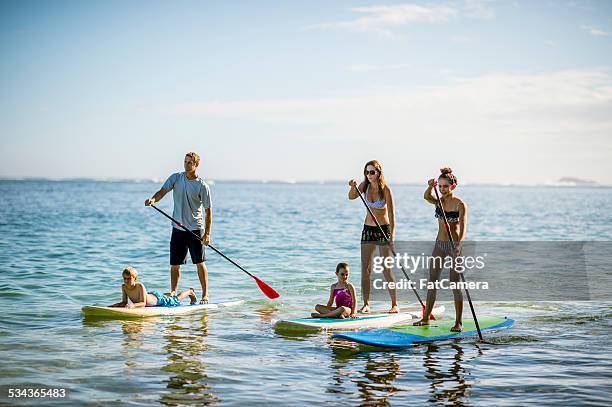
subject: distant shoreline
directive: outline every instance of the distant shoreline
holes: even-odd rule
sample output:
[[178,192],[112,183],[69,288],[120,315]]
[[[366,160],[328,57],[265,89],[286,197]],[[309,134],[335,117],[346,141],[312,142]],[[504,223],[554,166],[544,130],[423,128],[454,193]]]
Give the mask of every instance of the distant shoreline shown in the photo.
[[[107,179],[99,178],[54,178],[32,177],[0,177],[0,182],[45,182],[72,183],[76,182],[99,183],[162,183],[163,179],[121,179],[111,178]],[[483,183],[462,183],[461,187],[497,187],[520,188],[527,187],[538,188],[542,187],[549,188],[612,188],[612,185],[608,185],[595,183],[576,184],[556,182],[536,184],[505,184]],[[291,180],[287,181],[279,180],[210,180],[206,179],[211,185],[220,184],[231,184],[282,185],[343,185],[347,182],[343,180],[311,181],[299,181]],[[423,186],[423,183],[411,182],[400,182],[391,184],[395,186]]]

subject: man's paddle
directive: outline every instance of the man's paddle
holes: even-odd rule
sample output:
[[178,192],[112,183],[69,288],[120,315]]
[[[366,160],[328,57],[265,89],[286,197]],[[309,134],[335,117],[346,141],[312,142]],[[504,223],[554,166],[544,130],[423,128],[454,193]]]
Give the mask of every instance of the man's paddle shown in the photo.
[[[258,278],[242,267],[213,246],[209,244],[208,247],[237,267],[255,280],[257,284],[261,290],[268,298],[273,299],[280,297],[280,296],[274,289]],[[184,230],[190,233],[195,236],[199,241],[202,238],[196,234],[177,221],[160,209],[153,205],[149,205],[166,217],[172,221]]]
[[[359,190],[358,186],[354,187],[358,193],[358,194],[366,208],[369,214],[376,224],[382,234],[392,253],[396,258],[397,255],[391,242],[389,237],[388,237],[376,218]],[[412,289],[416,296],[422,308],[423,315],[425,311],[425,306],[421,298],[416,290],[413,285]],[[400,264],[401,269],[404,275],[410,283],[410,278],[402,265]],[[434,314],[430,314],[430,319],[435,320]]]
[[[450,229],[450,225],[447,218],[440,196],[437,190],[437,186],[434,184],[434,190],[438,204],[438,205],[443,216],[445,226],[451,246],[453,252],[455,248],[453,238]],[[478,320],[471,299],[469,292],[465,284],[464,285],[464,289],[466,293],[471,311],[480,340],[483,341],[483,339]],[[462,282],[465,283],[463,272],[457,273],[459,274]]]

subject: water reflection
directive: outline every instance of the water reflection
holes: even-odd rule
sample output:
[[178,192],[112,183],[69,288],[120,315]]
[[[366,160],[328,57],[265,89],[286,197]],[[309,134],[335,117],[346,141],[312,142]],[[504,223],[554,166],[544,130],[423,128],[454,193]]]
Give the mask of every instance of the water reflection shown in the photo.
[[[356,385],[358,396],[363,405],[388,405],[390,397],[403,390],[394,383],[401,374],[400,358],[397,354],[379,353],[361,353],[355,354],[354,350],[343,348],[332,348],[334,356],[331,366],[335,373],[332,379],[333,385],[325,391],[329,393],[340,394],[355,396],[351,384]],[[356,358],[364,360],[364,366],[356,374],[354,364],[350,364],[351,360]]]
[[286,340],[301,342],[309,341],[320,336],[322,332],[310,330],[312,331],[284,329],[284,327],[274,326],[274,332],[277,336],[281,337]]
[[208,377],[206,373],[205,352],[211,350],[205,340],[208,335],[208,324],[207,315],[203,314],[188,318],[178,318],[171,324],[166,326],[163,333],[166,343],[163,349],[167,352],[167,363],[161,370],[170,374],[166,387],[169,391],[163,392],[159,400],[161,404],[172,406],[179,404],[188,404],[207,405],[219,401],[218,397],[214,395],[208,383]]
[[278,310],[276,306],[265,306],[254,310],[255,314],[259,317],[259,323],[264,326],[269,327],[278,313]]
[[[462,346],[456,343],[452,343],[441,346],[434,344],[427,344],[423,356],[423,364],[425,368],[425,377],[430,382],[429,386],[430,394],[429,401],[434,403],[443,404],[451,404],[457,406],[469,405],[468,398],[472,383],[465,378],[471,376],[466,367],[465,352]],[[480,349],[477,356],[481,354]]]
[[[355,396],[355,389],[359,398],[358,404],[367,405],[388,405],[392,401],[407,400],[412,396],[425,395],[430,403],[435,404],[462,406],[470,404],[469,397],[473,384],[469,369],[471,360],[482,355],[481,348],[475,347],[476,355],[467,357],[466,351],[472,351],[472,345],[465,348],[458,343],[428,344],[399,351],[390,351],[372,347],[350,345],[337,341],[331,343],[333,355],[331,366],[333,372],[330,385],[325,392],[341,395],[344,401]],[[351,384],[355,383],[356,389]]]
[[373,404],[382,405],[388,404],[388,398],[401,390],[394,384],[401,371],[399,360],[397,356],[379,355],[373,356],[369,356],[366,360],[363,370],[359,373],[363,374],[363,379],[357,379],[356,383],[359,390],[360,397],[364,403],[369,405]]
[[[127,319],[119,320],[115,318],[95,317],[83,317],[83,326],[87,328],[111,328],[119,324],[121,325],[121,330],[123,334],[121,345],[121,359],[127,369],[141,369],[143,365],[141,357],[141,351],[147,352],[147,346],[150,342],[146,339],[153,337],[157,334],[157,328],[161,320],[160,318],[150,318],[138,320],[136,319]],[[134,374],[134,371],[130,371],[125,374]]]
[[351,369],[349,365],[350,360],[355,357],[352,350],[343,348],[331,347],[334,356],[332,360],[331,367],[335,373],[332,377],[332,385],[326,391],[327,393],[338,394],[345,394],[349,395],[354,392],[347,386],[351,380]]
[[155,320],[140,321],[128,320],[121,320],[122,331],[124,335],[122,345],[122,358],[125,362],[126,368],[130,369],[139,367],[138,358],[138,351],[145,346],[146,338],[155,334]]

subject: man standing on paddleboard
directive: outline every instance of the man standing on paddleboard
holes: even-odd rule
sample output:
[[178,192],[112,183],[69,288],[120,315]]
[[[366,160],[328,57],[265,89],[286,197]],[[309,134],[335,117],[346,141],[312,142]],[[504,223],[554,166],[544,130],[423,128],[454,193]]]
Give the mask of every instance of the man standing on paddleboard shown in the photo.
[[[208,272],[205,262],[205,253],[204,246],[209,245],[212,220],[212,204],[209,186],[198,176],[196,172],[200,162],[200,156],[194,152],[188,152],[184,160],[184,172],[178,172],[170,175],[161,188],[150,198],[145,201],[145,206],[150,206],[161,200],[172,189],[174,203],[173,218],[200,237],[200,241],[191,233],[181,229],[179,225],[173,223],[170,245],[171,283],[170,295],[175,295],[178,290],[178,284],[180,277],[180,264],[186,264],[188,251],[194,264],[196,265],[202,290],[201,304],[208,304]],[[206,214],[204,218],[202,208]]]

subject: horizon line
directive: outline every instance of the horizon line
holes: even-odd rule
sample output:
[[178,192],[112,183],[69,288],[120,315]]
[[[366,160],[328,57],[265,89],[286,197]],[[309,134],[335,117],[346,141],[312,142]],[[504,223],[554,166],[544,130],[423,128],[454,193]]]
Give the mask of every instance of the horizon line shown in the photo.
[[[163,182],[163,179],[157,178],[131,178],[109,177],[8,177],[0,176],[0,182],[13,181],[17,181],[34,182],[38,181],[53,182],[102,182],[149,183],[158,183]],[[552,181],[541,183],[502,183],[480,182],[462,182],[460,186],[485,186],[508,187],[612,187],[612,184],[601,184],[594,181],[590,181],[575,179],[575,181]],[[281,185],[304,184],[331,185],[346,184],[347,182],[343,180],[310,180],[280,179],[205,179],[205,181],[211,185],[218,183],[233,184],[270,184]],[[406,186],[420,186],[425,185],[421,182],[411,181],[395,182],[391,185]]]

